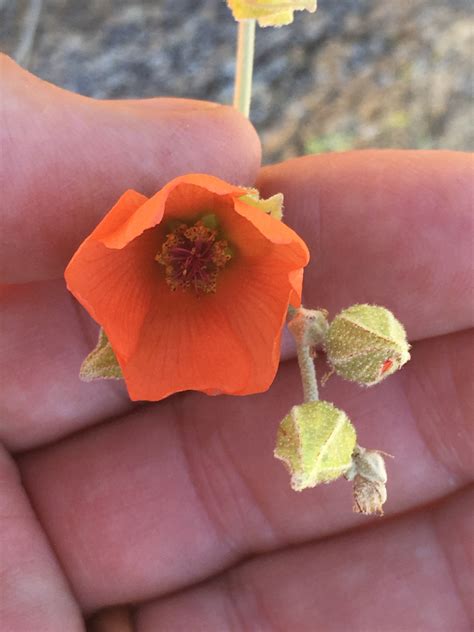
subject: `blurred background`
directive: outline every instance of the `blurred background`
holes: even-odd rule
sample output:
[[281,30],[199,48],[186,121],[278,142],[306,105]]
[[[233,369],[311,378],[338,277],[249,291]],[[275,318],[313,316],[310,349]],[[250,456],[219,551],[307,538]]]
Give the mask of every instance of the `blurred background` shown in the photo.
[[[256,64],[251,119],[262,137],[265,163],[307,153],[374,147],[473,149],[472,69],[474,28],[471,0],[319,0],[317,14],[297,13],[294,25],[277,29],[257,29]],[[152,97],[162,95],[206,99],[226,103],[232,102],[236,26],[223,0],[0,0],[0,48],[37,76],[70,90],[98,98]]]

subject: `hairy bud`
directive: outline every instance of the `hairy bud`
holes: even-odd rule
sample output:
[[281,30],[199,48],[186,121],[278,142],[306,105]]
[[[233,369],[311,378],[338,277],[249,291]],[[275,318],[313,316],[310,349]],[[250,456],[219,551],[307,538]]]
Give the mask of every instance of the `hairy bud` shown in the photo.
[[325,341],[325,348],[328,361],[336,373],[345,379],[369,386],[376,384],[399,369],[410,359],[409,347],[404,327],[394,316],[390,311],[383,307],[372,305],[363,304],[352,306],[338,314],[331,323]]
[[291,474],[291,485],[295,492],[312,487],[320,483],[334,480],[341,476],[350,468],[356,440],[356,432],[346,414],[328,402],[316,401],[294,406],[281,423],[278,430],[276,447],[274,453],[275,457],[283,461]]

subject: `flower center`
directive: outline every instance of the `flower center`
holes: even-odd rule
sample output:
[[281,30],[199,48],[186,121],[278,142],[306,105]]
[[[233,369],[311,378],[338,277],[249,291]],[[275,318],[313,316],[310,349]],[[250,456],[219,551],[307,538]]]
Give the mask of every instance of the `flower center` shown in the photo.
[[166,282],[174,292],[178,287],[184,290],[191,289],[198,295],[216,292],[217,279],[220,272],[231,258],[232,254],[227,241],[218,237],[217,222],[215,216],[209,215],[197,221],[191,226],[181,223],[167,234],[161,249],[155,258],[165,269]]

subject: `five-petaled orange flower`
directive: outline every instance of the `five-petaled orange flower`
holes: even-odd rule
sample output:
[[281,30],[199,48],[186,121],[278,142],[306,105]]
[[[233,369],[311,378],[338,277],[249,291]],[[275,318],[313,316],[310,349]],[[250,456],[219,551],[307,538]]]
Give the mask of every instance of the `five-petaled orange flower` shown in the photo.
[[251,203],[241,199],[248,191],[208,175],[193,174],[176,178],[149,199],[133,190],[127,191],[77,250],[65,272],[68,288],[105,331],[119,363],[131,398],[135,400],[159,400],[175,392],[186,390],[242,395],[265,391],[273,381],[279,361],[281,333],[289,304],[300,305],[303,269],[309,258],[307,247],[295,232]]

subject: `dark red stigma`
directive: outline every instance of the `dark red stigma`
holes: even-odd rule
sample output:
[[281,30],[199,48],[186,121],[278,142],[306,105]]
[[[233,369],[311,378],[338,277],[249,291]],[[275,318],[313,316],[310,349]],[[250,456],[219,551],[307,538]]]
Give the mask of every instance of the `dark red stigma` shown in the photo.
[[227,241],[223,239],[218,239],[217,229],[208,227],[199,219],[193,226],[181,224],[167,235],[160,251],[155,259],[165,267],[166,282],[173,291],[178,288],[187,289],[192,289],[196,294],[215,293],[219,273],[231,258],[231,254]]

